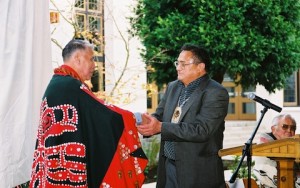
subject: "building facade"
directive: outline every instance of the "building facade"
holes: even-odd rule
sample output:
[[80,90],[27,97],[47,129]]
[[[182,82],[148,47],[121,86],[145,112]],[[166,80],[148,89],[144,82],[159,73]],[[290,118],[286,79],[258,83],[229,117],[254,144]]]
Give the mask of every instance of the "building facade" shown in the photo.
[[146,71],[145,64],[139,56],[141,45],[137,39],[131,36],[128,32],[129,26],[129,22],[128,18],[132,11],[130,11],[133,6],[133,1],[127,0],[122,1],[112,0],[75,0],[71,1],[63,0],[50,0],[50,16],[52,15],[51,33],[52,43],[52,63],[54,68],[62,64],[61,49],[73,38],[86,39],[91,41],[95,46],[95,58],[96,70],[89,84],[92,86],[92,90],[105,99],[110,102],[128,110],[146,112]]
[[[93,82],[93,85],[98,84],[95,90],[105,92],[108,98],[114,99],[114,103],[130,110],[143,112],[147,111],[150,113],[154,111],[159,101],[163,94],[163,91],[157,91],[155,85],[150,85],[146,83],[146,73],[145,64],[139,55],[142,46],[137,39],[130,36],[127,31],[130,27],[128,20],[134,6],[134,1],[130,0],[116,1],[118,0],[79,0],[67,1],[51,0],[50,7],[50,12],[55,12],[60,14],[58,22],[51,25],[52,39],[52,61],[54,67],[62,64],[61,53],[61,49],[74,35],[78,37],[83,36],[79,34],[88,31],[98,33],[92,38],[97,38],[96,43],[99,43],[96,49],[97,76]],[[235,85],[234,81],[225,75],[223,84],[228,90],[230,97],[230,102],[228,112],[227,121],[257,121],[261,116],[262,105],[248,98],[248,93],[254,93],[259,96],[282,108],[282,113],[289,113],[296,118],[296,122],[300,122],[300,75],[298,70],[288,79],[285,89],[278,90],[274,93],[270,94],[261,85],[245,90],[239,85]],[[275,110],[269,109],[262,119],[261,125],[269,129],[272,118],[278,114]],[[300,133],[298,129],[296,133]]]

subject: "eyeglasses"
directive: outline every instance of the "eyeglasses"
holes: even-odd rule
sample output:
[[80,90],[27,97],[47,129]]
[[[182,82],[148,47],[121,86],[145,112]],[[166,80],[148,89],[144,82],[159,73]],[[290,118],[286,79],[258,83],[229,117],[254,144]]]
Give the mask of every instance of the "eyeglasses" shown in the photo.
[[294,132],[296,129],[296,125],[292,125],[282,124],[282,129],[286,131],[287,130],[289,129]]
[[183,69],[188,65],[194,64],[194,61],[189,62],[191,63],[185,63],[176,61],[175,60],[174,65],[177,69],[178,66],[181,66]]

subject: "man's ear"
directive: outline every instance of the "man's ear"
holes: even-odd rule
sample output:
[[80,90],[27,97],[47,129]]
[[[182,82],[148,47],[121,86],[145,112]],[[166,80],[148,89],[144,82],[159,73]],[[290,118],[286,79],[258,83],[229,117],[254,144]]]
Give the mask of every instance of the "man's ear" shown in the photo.
[[204,70],[205,70],[205,64],[204,63],[200,63],[201,69]]
[[205,64],[204,63],[200,63],[196,66],[198,66],[200,72],[206,71],[205,70]]
[[78,66],[79,66],[81,61],[79,52],[75,52],[74,56],[73,57],[74,59],[73,60],[75,65]]
[[276,125],[272,125],[271,127],[271,131],[274,132],[276,127],[274,126]]
[[80,62],[80,60],[78,52],[75,52],[74,57],[74,59],[76,63]]

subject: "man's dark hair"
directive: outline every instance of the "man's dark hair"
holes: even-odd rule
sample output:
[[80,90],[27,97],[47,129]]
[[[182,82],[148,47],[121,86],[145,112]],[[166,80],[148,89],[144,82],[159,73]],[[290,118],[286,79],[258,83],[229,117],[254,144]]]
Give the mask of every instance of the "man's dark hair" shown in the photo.
[[182,46],[180,51],[189,51],[193,53],[194,57],[193,57],[195,61],[199,61],[198,62],[194,62],[197,64],[201,62],[203,62],[205,65],[205,70],[208,72],[210,70],[211,62],[208,51],[204,49],[204,48],[197,45],[191,44],[186,44]]
[[74,39],[70,41],[65,47],[62,51],[62,53],[63,61],[64,61],[68,60],[75,51],[80,50],[86,50],[87,48],[91,48],[93,49],[92,43],[91,45],[88,41],[84,40],[83,40]]

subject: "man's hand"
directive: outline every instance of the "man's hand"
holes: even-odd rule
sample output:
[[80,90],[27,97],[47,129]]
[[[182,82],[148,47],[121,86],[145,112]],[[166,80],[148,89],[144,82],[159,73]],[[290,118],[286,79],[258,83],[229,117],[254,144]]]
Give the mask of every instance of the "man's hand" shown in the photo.
[[151,120],[147,117],[149,116],[144,115],[149,113],[143,113],[142,115],[141,113],[142,121],[141,125],[150,123]]
[[143,114],[142,115],[143,123],[137,127],[139,133],[145,136],[151,136],[153,135],[161,132],[161,129],[162,123],[152,116],[146,113],[145,113]]

